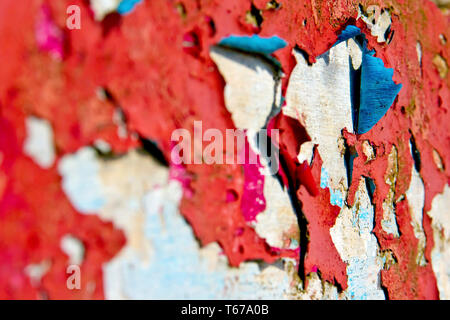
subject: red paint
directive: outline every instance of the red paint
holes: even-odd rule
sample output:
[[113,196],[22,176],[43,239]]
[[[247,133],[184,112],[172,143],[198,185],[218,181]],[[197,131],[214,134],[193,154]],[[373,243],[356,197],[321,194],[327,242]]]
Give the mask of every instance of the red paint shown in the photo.
[[[357,24],[369,38],[369,45],[389,68],[394,68],[394,82],[404,84],[397,101],[384,118],[368,133],[361,136],[346,134],[347,142],[362,155],[362,142],[367,139],[376,147],[377,159],[367,164],[362,156],[355,159],[352,185],[348,201],[352,205],[360,175],[371,177],[375,183],[375,234],[382,250],[391,249],[399,263],[382,272],[382,283],[392,299],[437,298],[436,282],[430,266],[418,267],[412,261],[417,245],[410,223],[410,213],[404,200],[397,205],[397,219],[402,235],[397,239],[389,238],[381,228],[381,204],[388,191],[384,178],[390,146],[396,145],[399,151],[399,175],[395,195],[404,194],[409,185],[412,161],[409,149],[409,128],[415,137],[422,160],[421,176],[424,181],[426,193],[425,211],[429,210],[433,199],[450,179],[449,98],[450,76],[441,79],[432,61],[437,53],[450,62],[449,42],[441,44],[439,33],[450,39],[449,22],[430,1],[391,1],[394,37],[390,45],[377,43],[361,20],[356,21],[358,1],[310,1],[284,0],[280,9],[265,10],[265,1],[254,1],[264,19],[260,28],[247,24],[245,16],[251,5],[250,1],[183,1],[187,13],[183,18],[175,8],[176,1],[145,1],[130,14],[122,17],[105,32],[105,25],[94,21],[85,0],[50,1],[30,0],[23,6],[12,0],[2,0],[0,4],[0,60],[4,62],[0,71],[0,148],[1,152],[0,199],[0,296],[7,298],[103,298],[101,265],[116,254],[125,241],[121,231],[93,216],[81,216],[72,207],[61,190],[59,177],[54,168],[43,171],[22,154],[25,115],[34,115],[47,119],[53,126],[58,158],[100,138],[110,143],[114,152],[122,153],[139,144],[132,134],[125,139],[119,138],[113,116],[115,108],[119,105],[127,117],[127,129],[157,143],[169,159],[171,148],[170,135],[175,128],[185,128],[193,132],[193,120],[203,120],[203,128],[233,129],[234,125],[224,105],[223,96],[224,82],[208,54],[210,46],[231,34],[250,34],[256,31],[262,36],[278,35],[290,44],[273,55],[281,62],[286,77],[281,80],[284,93],[295,62],[291,52],[295,45],[307,54],[310,62],[329,49],[347,24]],[[241,165],[187,165],[184,169],[192,192],[185,193],[180,209],[203,244],[218,241],[233,266],[253,258],[272,262],[282,256],[298,257],[298,252],[270,248],[247,223],[242,211],[248,202],[244,197],[247,176]],[[309,241],[305,262],[305,273],[320,271],[322,279],[346,286],[345,264],[341,261],[329,235],[339,209],[329,204],[329,191],[317,187],[320,180],[320,156],[315,152],[312,168],[295,160],[301,143],[309,140],[300,124],[280,115],[273,127],[282,129],[279,143],[286,166],[281,173],[284,182],[296,191],[308,223]],[[62,62],[54,59],[40,49],[53,50],[59,36],[38,44],[35,38],[36,26],[43,1],[48,3],[56,27],[64,30],[67,5],[76,4],[82,8],[82,30],[67,31],[67,50]],[[69,292],[65,287],[67,257],[59,250],[59,240],[66,233],[72,233],[83,241],[87,249],[86,260],[82,267],[86,282],[95,282],[94,291]],[[43,259],[52,259],[53,264],[39,288],[33,288],[22,269],[28,264],[39,262]],[[433,242],[429,217],[425,214],[423,223],[427,238],[426,257],[429,261]],[[98,87],[106,87],[116,101],[100,101],[96,95]],[[432,150],[437,150],[446,166],[442,172],[434,165]],[[421,41],[423,55],[421,67],[417,59],[416,41]],[[227,201],[226,190],[236,192],[236,201]],[[362,3],[385,5],[386,1],[376,0]]]

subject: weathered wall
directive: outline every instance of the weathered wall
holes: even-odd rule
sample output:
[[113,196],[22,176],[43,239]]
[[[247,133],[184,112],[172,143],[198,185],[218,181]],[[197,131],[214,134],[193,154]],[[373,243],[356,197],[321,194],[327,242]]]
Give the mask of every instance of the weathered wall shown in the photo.
[[[450,299],[450,170],[449,101],[450,21],[448,1],[385,0],[357,1],[282,0],[278,1],[150,0],[134,1],[28,0],[26,5],[13,0],[0,0],[0,255],[0,298],[13,299],[191,298],[238,299]],[[194,134],[196,121],[201,121],[203,129],[243,129],[248,154],[259,157],[257,164],[175,164],[172,157],[174,130],[183,128]],[[266,174],[269,164],[255,138],[258,131],[280,130],[270,141],[280,149],[279,170],[275,176]],[[81,28],[70,30],[67,25],[69,5],[80,6]],[[70,265],[80,267],[80,288],[68,287]]]

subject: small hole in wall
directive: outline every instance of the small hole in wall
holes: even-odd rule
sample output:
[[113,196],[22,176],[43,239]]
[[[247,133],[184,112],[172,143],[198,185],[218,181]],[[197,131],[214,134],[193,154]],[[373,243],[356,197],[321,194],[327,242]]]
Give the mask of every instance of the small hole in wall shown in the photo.
[[411,134],[410,141],[411,152],[413,159],[415,168],[417,172],[420,172],[421,168],[421,156],[417,146],[416,141],[413,135],[411,130],[409,130],[410,136]]
[[251,9],[248,11],[247,12],[245,18],[246,23],[250,24],[257,28],[260,28],[263,21],[263,18],[259,9],[255,7],[253,3],[252,2]]
[[239,252],[240,254],[244,254],[244,248],[241,244],[239,247]]
[[266,9],[269,10],[276,10],[280,8],[281,6],[281,4],[274,0],[270,0],[272,1],[268,1],[266,5]]
[[236,191],[232,189],[228,189],[226,192],[226,202],[229,203],[237,201],[239,197],[237,192]]
[[122,16],[118,13],[116,11],[105,16],[101,23],[103,37],[105,37],[115,28],[119,28],[121,24],[122,20]]
[[206,16],[205,19],[209,27],[209,36],[212,37],[216,34],[216,26],[214,21],[210,16]]
[[182,45],[185,52],[194,56],[198,56],[200,54],[201,50],[201,46],[199,38],[196,32],[194,31],[184,33]]

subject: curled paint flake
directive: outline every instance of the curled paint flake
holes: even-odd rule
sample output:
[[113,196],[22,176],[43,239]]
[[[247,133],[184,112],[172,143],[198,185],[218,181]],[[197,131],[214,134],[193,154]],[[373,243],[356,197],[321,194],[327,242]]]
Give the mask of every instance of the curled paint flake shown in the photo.
[[402,84],[395,84],[392,79],[395,70],[389,68],[385,68],[382,60],[373,56],[375,52],[365,49],[362,60],[361,83],[361,90],[357,132],[360,134],[366,133],[373,128],[393,104],[402,87]]
[[238,129],[247,129],[254,132],[259,131],[266,123],[270,115],[272,110],[280,105],[281,93],[281,84],[275,80],[278,76],[278,70],[264,60],[259,57],[218,46],[211,48],[210,56],[218,67],[222,75],[226,81],[226,85],[224,91],[225,104],[227,109],[231,113],[233,122]]

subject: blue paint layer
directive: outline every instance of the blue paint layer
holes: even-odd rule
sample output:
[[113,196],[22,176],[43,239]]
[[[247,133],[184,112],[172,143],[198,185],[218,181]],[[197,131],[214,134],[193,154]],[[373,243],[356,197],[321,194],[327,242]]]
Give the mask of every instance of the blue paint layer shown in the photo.
[[392,79],[394,73],[393,69],[385,68],[382,60],[373,56],[375,53],[364,48],[362,63],[360,97],[360,105],[358,117],[358,124],[357,133],[362,134],[371,130],[379,120],[383,117],[394,102],[396,97],[402,88],[402,84],[395,84]]
[[117,12],[122,15],[131,12],[138,3],[142,2],[142,0],[122,0],[119,5],[117,9]]
[[[392,79],[393,75],[393,69],[385,68],[382,60],[378,58],[374,57],[374,51],[367,50],[367,40],[364,38],[360,85],[358,88],[358,80],[356,71],[352,69],[350,73],[353,91],[352,96],[358,95],[355,88],[359,89],[359,104],[356,99],[352,98],[354,125],[358,134],[366,133],[371,130],[386,113],[393,103],[396,97],[402,88],[402,84],[395,84]],[[358,27],[349,24],[338,37],[336,45],[342,42],[361,35],[365,38]]]
[[361,34],[361,30],[357,27],[352,25],[348,25],[342,32],[338,37],[338,41],[334,44],[336,45],[342,42],[355,37]]
[[278,50],[287,46],[287,42],[277,36],[273,36],[268,38],[264,38],[257,35],[247,36],[237,36],[233,35],[222,39],[219,43],[221,45],[240,50],[247,52],[265,54],[269,55]]

